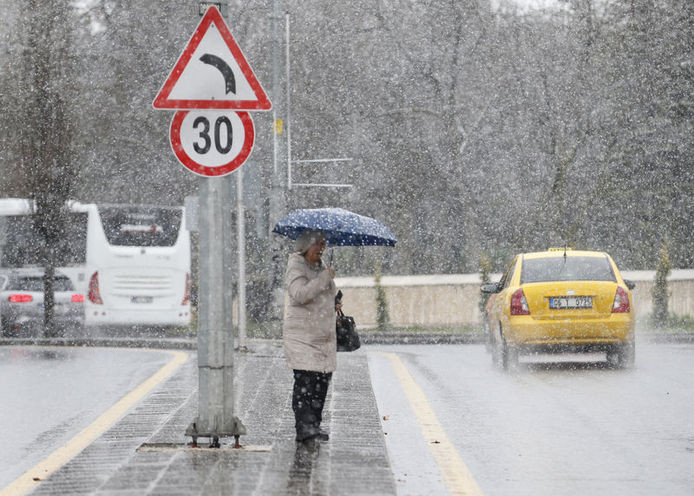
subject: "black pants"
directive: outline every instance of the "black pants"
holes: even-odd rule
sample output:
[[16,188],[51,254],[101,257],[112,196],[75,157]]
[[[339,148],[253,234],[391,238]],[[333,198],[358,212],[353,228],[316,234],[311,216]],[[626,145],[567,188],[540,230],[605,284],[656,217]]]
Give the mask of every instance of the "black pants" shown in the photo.
[[318,435],[320,426],[322,419],[322,413],[328,388],[332,373],[324,373],[312,371],[294,370],[294,382],[292,400],[292,405],[295,416],[296,438],[298,442]]

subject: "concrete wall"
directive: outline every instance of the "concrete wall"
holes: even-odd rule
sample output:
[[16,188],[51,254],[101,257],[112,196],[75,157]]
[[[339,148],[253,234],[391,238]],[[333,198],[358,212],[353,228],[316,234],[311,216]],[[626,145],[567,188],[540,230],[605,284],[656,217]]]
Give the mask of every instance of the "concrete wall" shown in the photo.
[[[694,315],[694,270],[689,269],[685,270],[673,270],[668,278],[669,300],[669,311],[679,315]],[[623,278],[636,282],[637,286],[632,290],[632,294],[637,313],[637,317],[642,317],[647,315],[652,312],[652,302],[651,293],[655,276],[655,271],[622,271]]]
[[[394,276],[382,276],[381,285],[386,293],[391,323],[396,326],[452,326],[479,322],[479,298],[480,274],[453,274],[448,275]],[[358,278],[336,278],[336,284],[343,292],[343,309],[345,314],[353,316],[360,327],[376,325],[376,289],[373,277],[360,277]],[[679,315],[694,315],[694,270],[673,270],[668,280],[670,293],[669,310]],[[621,276],[636,283],[636,287],[632,292],[637,318],[644,317],[652,311],[651,293],[655,271],[623,271]],[[490,279],[497,282],[500,278],[500,274],[493,274]]]

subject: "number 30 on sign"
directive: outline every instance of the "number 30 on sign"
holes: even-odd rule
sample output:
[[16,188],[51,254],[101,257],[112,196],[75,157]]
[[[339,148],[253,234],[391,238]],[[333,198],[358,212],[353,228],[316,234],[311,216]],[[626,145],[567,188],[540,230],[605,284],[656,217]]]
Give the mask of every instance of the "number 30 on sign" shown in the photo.
[[171,123],[170,134],[171,145],[177,159],[187,168],[197,174],[210,177],[221,176],[231,173],[244,163],[250,154],[254,144],[254,125],[248,112],[237,112],[225,110],[197,110],[185,111],[177,111]]

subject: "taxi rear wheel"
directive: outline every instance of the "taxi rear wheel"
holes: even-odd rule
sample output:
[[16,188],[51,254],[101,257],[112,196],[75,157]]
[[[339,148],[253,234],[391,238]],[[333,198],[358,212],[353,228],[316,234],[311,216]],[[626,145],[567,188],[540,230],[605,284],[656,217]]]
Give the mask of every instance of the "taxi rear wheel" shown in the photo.
[[498,331],[498,339],[494,347],[494,354],[493,352],[494,361],[505,371],[511,370],[517,367],[519,354],[518,349],[513,346],[508,344],[505,338],[501,324],[499,324]]
[[621,368],[629,368],[634,365],[635,357],[635,343],[633,342],[613,346],[607,353],[607,360],[609,364]]
[[618,364],[623,368],[628,368],[633,367],[635,360],[635,344],[633,341],[625,345],[621,346],[618,352]]
[[519,357],[519,353],[517,348],[513,346],[509,346],[505,339],[503,342],[502,359],[502,363],[503,369],[507,371],[512,370],[518,366]]

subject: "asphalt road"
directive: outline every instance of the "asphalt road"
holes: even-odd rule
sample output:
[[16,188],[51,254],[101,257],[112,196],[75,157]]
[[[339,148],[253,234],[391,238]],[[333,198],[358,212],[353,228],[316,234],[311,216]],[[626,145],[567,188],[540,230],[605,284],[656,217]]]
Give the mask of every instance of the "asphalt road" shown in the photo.
[[92,348],[44,348],[12,346],[0,348],[0,423],[3,427],[3,442],[0,451],[0,490],[94,421],[100,415],[172,359],[168,355],[153,351]]
[[[413,345],[365,347],[391,465],[400,495],[476,494],[481,495],[692,495],[694,481],[694,420],[691,414],[694,403],[694,345],[638,344],[636,367],[631,370],[608,369],[601,355],[579,356],[521,358],[519,370],[508,374],[494,367],[483,345]],[[69,440],[170,360],[169,354],[146,350],[83,348],[43,348],[14,346],[0,348],[0,422],[5,428],[5,442],[0,450],[0,489]]]
[[[399,346],[369,347],[370,370],[399,496],[445,494],[465,489],[445,477],[446,470],[468,471],[478,494],[501,496],[615,495],[694,495],[694,344],[638,344],[634,370],[615,370],[605,366],[603,355],[542,356],[522,359],[518,370],[509,374],[495,368],[483,345]],[[436,450],[449,442],[452,449],[437,457]]]

